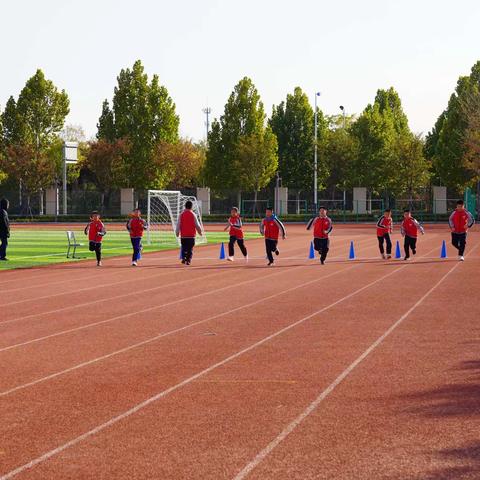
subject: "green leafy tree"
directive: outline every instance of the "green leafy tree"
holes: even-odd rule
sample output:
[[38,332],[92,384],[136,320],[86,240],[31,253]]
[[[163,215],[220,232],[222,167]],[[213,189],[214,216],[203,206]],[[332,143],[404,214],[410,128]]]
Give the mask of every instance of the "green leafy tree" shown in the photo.
[[[243,154],[246,144],[241,147],[241,140],[255,135],[259,141],[269,143],[264,137],[268,135],[265,123],[265,116],[264,107],[259,94],[251,79],[244,77],[235,87],[225,106],[224,113],[219,120],[215,119],[208,137],[208,149],[204,173],[207,183],[213,188],[219,190],[236,189],[239,193],[243,188],[240,174],[245,170],[241,163],[246,160]],[[242,148],[242,153],[238,152]]]
[[396,154],[395,145],[400,139],[411,135],[408,125],[408,120],[402,109],[400,98],[394,88],[386,90],[378,90],[373,105],[369,104],[352,127],[351,132],[358,142],[358,155],[353,165],[352,175],[356,180],[357,186],[365,186],[371,194],[388,194],[388,192],[397,192],[401,190],[401,184],[402,180],[399,174],[398,163],[399,159]]
[[321,154],[326,166],[329,175],[326,180],[326,186],[331,193],[333,199],[335,195],[336,190],[346,191],[356,185],[355,171],[354,167],[359,153],[359,147],[357,138],[352,135],[349,128],[338,127],[328,129],[324,137],[320,150]]
[[47,79],[41,70],[37,70],[34,76],[28,79],[16,102],[12,96],[8,101],[5,110],[2,115],[2,123],[5,127],[2,141],[3,159],[2,169],[11,178],[19,182],[27,198],[27,208],[30,209],[30,196],[34,193],[40,193],[54,182],[58,171],[58,162],[55,156],[55,148],[59,140],[59,134],[63,127],[65,119],[69,112],[69,102],[68,97],[64,90],[59,91],[52,81]]
[[469,76],[463,76],[459,77],[455,91],[450,97],[446,110],[440,115],[434,127],[427,137],[425,153],[432,161],[434,169],[434,177],[442,184],[457,191],[473,185],[476,179],[475,175],[472,171],[468,153],[467,131],[469,127],[469,118],[473,111],[469,105],[474,104],[480,88],[480,60],[472,68]]
[[113,106],[111,110],[107,101],[103,103],[101,116],[99,120],[97,138],[111,142],[120,139],[128,141],[130,147],[129,152],[124,159],[126,185],[137,189],[156,188],[162,183],[161,176],[153,161],[153,156],[156,145],[160,142],[175,143],[178,139],[179,118],[175,112],[175,106],[166,88],[159,83],[158,75],[154,75],[150,83],[139,60],[134,63],[132,69],[122,69],[118,76],[113,98]]
[[[278,106],[274,106],[271,118],[269,123],[278,140],[278,152],[279,174],[284,185],[297,190],[297,196],[304,190],[311,191],[314,166],[314,113],[307,96],[300,87],[296,87],[293,94],[288,94],[286,101],[282,101]],[[327,123],[321,111],[318,111],[318,117],[317,136],[320,149],[322,149],[327,130]],[[320,185],[324,186],[328,173],[328,169],[325,155],[318,155],[317,170]]]
[[241,188],[248,191],[254,191],[254,211],[258,212],[257,205],[258,192],[269,184],[278,167],[277,144],[277,140],[269,126],[264,131],[241,137],[237,146],[234,162],[234,167],[237,172]]
[[395,165],[398,182],[395,184],[393,193],[400,194],[407,194],[410,201],[414,198],[416,193],[424,188],[428,185],[430,178],[430,164],[424,155],[424,143],[420,135],[399,135],[396,139],[394,145],[394,151]]

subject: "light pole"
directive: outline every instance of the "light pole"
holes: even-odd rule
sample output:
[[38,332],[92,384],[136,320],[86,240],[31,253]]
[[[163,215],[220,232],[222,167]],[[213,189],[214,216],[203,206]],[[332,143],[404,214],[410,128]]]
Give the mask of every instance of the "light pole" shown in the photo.
[[317,168],[317,152],[318,148],[317,143],[317,117],[318,113],[317,108],[317,97],[322,94],[319,92],[315,92],[315,100],[314,105],[315,103],[314,120],[314,205],[315,213],[317,210],[318,197],[317,194],[318,187]]
[[77,156],[78,142],[67,142],[65,141],[63,145],[63,207],[63,214],[66,215],[67,213],[67,165],[77,163]]
[[[342,112],[343,116],[343,128],[345,131],[346,123],[346,111],[344,106],[342,105],[339,106],[339,107]],[[343,210],[345,211],[346,198],[345,181],[344,179],[343,198]]]

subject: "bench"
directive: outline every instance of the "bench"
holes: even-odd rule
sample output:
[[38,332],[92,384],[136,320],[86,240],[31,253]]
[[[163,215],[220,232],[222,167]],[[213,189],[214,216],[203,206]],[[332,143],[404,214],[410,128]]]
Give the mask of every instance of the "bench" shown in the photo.
[[72,231],[66,231],[68,242],[67,258],[70,258],[70,252],[73,247],[73,253],[71,258],[75,258],[76,248],[83,245],[82,243],[78,243],[75,237],[75,233]]

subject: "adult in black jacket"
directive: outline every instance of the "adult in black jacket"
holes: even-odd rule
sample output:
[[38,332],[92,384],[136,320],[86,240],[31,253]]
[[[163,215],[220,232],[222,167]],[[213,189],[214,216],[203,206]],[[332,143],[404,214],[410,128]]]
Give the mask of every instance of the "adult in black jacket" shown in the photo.
[[10,230],[9,219],[7,211],[9,206],[9,203],[7,199],[4,198],[0,200],[0,261],[7,261],[6,252],[8,244],[8,239],[10,236]]

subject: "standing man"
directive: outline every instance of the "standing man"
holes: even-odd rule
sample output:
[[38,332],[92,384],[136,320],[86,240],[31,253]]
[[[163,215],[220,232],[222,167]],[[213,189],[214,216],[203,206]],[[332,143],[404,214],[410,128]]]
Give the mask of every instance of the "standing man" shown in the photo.
[[196,234],[202,235],[202,228],[198,219],[194,212],[192,210],[193,205],[192,201],[187,200],[185,204],[185,209],[179,216],[176,227],[176,236],[181,238],[181,254],[182,258],[181,263],[183,264],[190,265],[193,254],[193,249],[195,245],[195,240]]
[[0,261],[7,261],[6,254],[8,243],[8,239],[10,236],[10,229],[8,213],[9,203],[7,199],[4,198],[0,200]]
[[464,261],[464,253],[466,245],[467,230],[473,226],[475,222],[472,214],[465,209],[463,200],[457,200],[456,208],[449,217],[449,225],[451,230],[452,244],[458,251],[459,259],[460,261]]
[[310,230],[313,225],[314,249],[320,254],[320,263],[324,265],[329,249],[329,235],[333,228],[331,219],[327,215],[327,210],[325,206],[320,206],[318,216],[310,220],[307,226],[307,230]]

